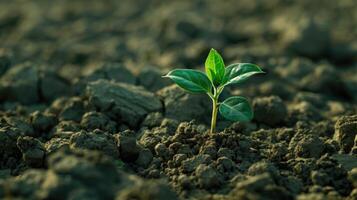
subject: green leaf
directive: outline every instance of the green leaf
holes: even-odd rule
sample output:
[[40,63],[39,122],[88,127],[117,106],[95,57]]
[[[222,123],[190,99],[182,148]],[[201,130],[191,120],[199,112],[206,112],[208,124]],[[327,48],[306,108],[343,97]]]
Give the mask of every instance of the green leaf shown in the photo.
[[165,76],[163,77],[167,77],[171,79],[179,86],[185,90],[195,93],[204,93],[211,92],[212,85],[211,82],[206,75],[202,72],[197,70],[187,69],[176,69],[171,71]]
[[213,83],[215,85],[220,85],[224,77],[225,73],[225,66],[222,58],[218,52],[214,49],[211,49],[207,58],[205,62],[205,70],[208,77]]
[[243,97],[238,96],[234,96],[227,99],[219,105],[219,110],[222,116],[229,120],[234,121],[240,121],[245,122],[250,121],[253,117],[253,112],[251,107],[247,100]]
[[225,74],[224,79],[222,82],[225,86],[228,85],[232,84],[241,83],[243,82],[251,76],[257,74],[261,73],[265,73],[265,72],[261,70],[259,66],[253,64],[247,63],[235,63],[237,64],[232,64],[227,67],[225,71]]

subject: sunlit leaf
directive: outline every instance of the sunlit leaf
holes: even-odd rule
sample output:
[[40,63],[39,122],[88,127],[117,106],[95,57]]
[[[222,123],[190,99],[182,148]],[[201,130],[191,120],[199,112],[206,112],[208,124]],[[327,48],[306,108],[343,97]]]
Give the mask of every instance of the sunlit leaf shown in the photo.
[[233,121],[240,121],[245,122],[250,121],[253,117],[253,112],[251,107],[247,100],[243,97],[238,96],[234,96],[227,99],[223,102],[220,104],[219,109],[221,115],[227,119]]
[[195,93],[204,93],[211,92],[212,85],[211,82],[206,75],[202,72],[197,70],[187,69],[177,69],[170,71],[165,77],[167,77],[174,81],[176,84],[185,90]]
[[259,66],[253,64],[247,63],[238,63],[230,65],[225,69],[225,74],[224,79],[222,82],[222,84],[227,85],[241,83],[243,82],[251,76],[257,74],[264,73],[266,73],[262,71]]
[[220,84],[224,77],[225,73],[225,67],[223,59],[217,51],[213,49],[211,49],[205,63],[205,70],[208,77],[216,86]]

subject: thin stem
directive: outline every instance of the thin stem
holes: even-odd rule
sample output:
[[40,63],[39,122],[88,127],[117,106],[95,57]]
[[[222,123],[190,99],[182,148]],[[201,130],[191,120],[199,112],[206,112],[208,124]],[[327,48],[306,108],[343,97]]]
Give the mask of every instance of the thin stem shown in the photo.
[[223,86],[219,86],[217,89],[214,85],[213,90],[213,95],[211,92],[209,93],[208,94],[212,100],[212,112],[211,125],[210,134],[213,134],[215,130],[216,126],[217,117],[219,105],[220,103],[218,101],[220,95],[223,90],[224,87]]
[[213,134],[215,130],[216,126],[217,115],[218,107],[217,98],[214,98],[212,102],[213,103],[212,106],[212,113],[211,126],[210,133]]

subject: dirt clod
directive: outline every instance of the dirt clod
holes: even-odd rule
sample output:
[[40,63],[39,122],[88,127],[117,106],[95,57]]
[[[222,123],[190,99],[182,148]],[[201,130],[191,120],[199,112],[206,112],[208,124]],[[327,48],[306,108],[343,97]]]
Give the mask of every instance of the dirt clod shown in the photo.
[[265,123],[272,126],[277,124],[281,122],[286,119],[287,115],[287,110],[285,105],[281,99],[279,97],[275,96],[269,96],[271,97],[258,98],[254,99],[253,103],[254,113],[254,119],[259,122]]
[[353,146],[354,140],[357,134],[357,115],[353,115],[355,116],[344,116],[338,119],[338,120],[335,125],[335,131],[334,138],[339,144],[341,148],[344,152],[349,152]]

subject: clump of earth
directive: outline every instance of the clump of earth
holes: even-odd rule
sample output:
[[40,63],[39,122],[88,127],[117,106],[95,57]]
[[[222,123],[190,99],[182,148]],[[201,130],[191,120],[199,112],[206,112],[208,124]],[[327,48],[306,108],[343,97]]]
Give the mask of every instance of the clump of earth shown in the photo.
[[[265,1],[159,1],[155,0],[95,1],[14,1],[0,3],[0,110],[0,199],[141,199],[204,199],[225,200],[236,199],[259,200],[295,199],[299,200],[346,199],[357,199],[357,29],[356,0],[334,1],[301,1],[287,2],[283,0]],[[252,62],[262,67],[266,74],[253,78],[245,84],[231,87],[221,96],[241,95],[248,96],[255,111],[252,122],[231,122],[219,117],[216,132],[209,135],[211,104],[207,96],[187,93],[160,76],[175,68],[190,68],[203,70],[205,57],[212,46],[221,52],[227,64],[235,62]]]

